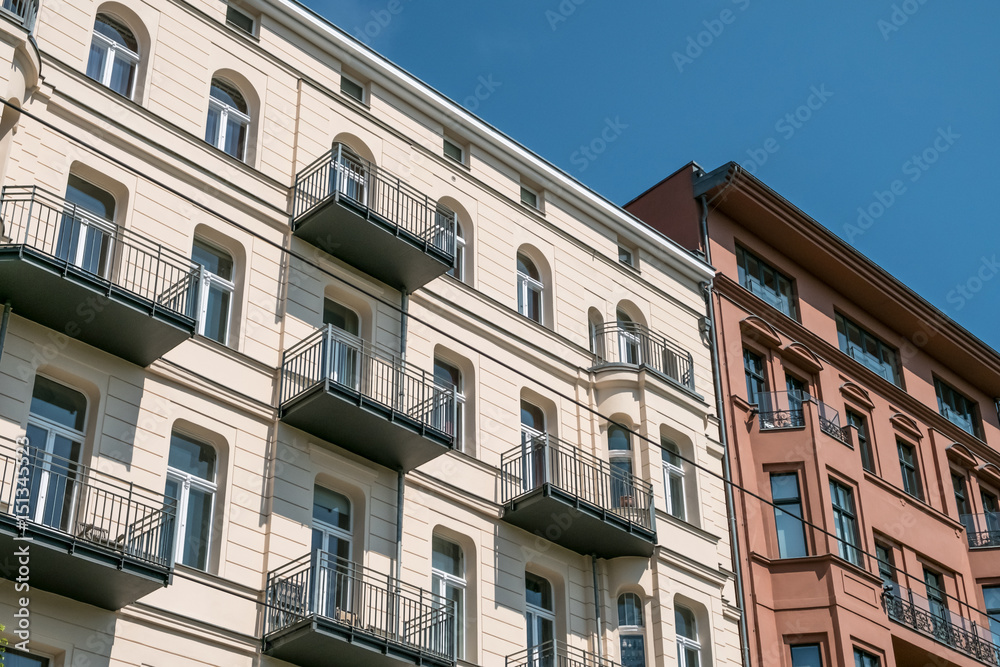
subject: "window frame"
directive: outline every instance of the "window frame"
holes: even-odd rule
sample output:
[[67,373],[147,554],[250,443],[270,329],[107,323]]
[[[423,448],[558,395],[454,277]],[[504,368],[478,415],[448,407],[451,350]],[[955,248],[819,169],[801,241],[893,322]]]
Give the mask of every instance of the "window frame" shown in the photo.
[[881,658],[877,655],[856,647],[854,647],[853,652],[855,667],[881,667]]
[[[518,313],[524,317],[539,324],[544,324],[545,304],[545,287],[541,274],[536,263],[526,254],[519,252],[517,256],[517,264],[528,263],[540,277],[536,279],[521,271],[519,266],[516,270],[518,299]],[[538,320],[529,314],[529,292],[535,294],[538,302]]]
[[[619,637],[619,658],[621,658],[625,648],[623,644],[626,639],[636,637],[641,639],[643,651],[642,664],[635,667],[646,667],[646,657],[645,652],[647,647],[646,636],[644,607],[642,597],[635,592],[623,592],[617,598],[618,621],[617,625]],[[622,608],[623,600],[629,596],[638,601],[638,618],[625,620],[637,620],[638,624],[622,622]],[[623,662],[621,667],[633,667],[634,663],[628,664]]]
[[[213,481],[205,480],[191,473],[174,468],[169,465],[169,448],[168,453],[167,480],[177,481],[179,495],[176,499],[174,529],[173,562],[196,570],[208,572],[211,565],[218,488],[219,466],[220,461],[218,449],[210,443],[181,431],[173,431],[171,435],[171,441],[177,435],[191,442],[211,448],[216,455],[212,473]],[[187,536],[187,508],[192,488],[207,494],[209,499],[208,537],[205,549],[205,567],[183,563],[182,558]]]
[[797,649],[815,649],[815,654],[819,659],[819,664],[814,667],[824,667],[824,662],[823,657],[822,644],[818,642],[809,642],[809,643],[789,645],[789,650],[791,667],[803,667],[796,662],[795,655]]
[[[525,612],[526,628],[528,632],[533,632],[531,625],[533,621],[550,622],[553,639],[556,637],[557,623],[555,604],[555,589],[551,582],[548,578],[529,572],[525,572]],[[548,609],[528,602],[527,595],[528,577],[544,582],[552,599],[552,608]],[[540,642],[532,646],[528,646],[529,652],[533,659],[533,663],[541,663],[542,653],[534,652],[530,650],[544,643]]]
[[[794,320],[800,321],[797,290],[795,280],[786,275],[737,242],[736,247],[736,256],[738,271],[738,281],[742,287],[762,300],[770,306]],[[751,277],[747,256],[758,264],[758,274]],[[767,271],[771,272],[777,289],[772,289],[765,284]],[[783,280],[788,286],[788,295],[781,294],[780,287]],[[779,304],[787,304],[787,310]],[[752,285],[760,285],[756,290]]]
[[[258,22],[257,18],[230,2],[227,2],[227,7],[225,23],[228,26],[235,29],[248,36],[256,38],[257,34]],[[231,19],[230,11],[249,19],[251,26],[250,30],[248,30]]]
[[[96,31],[96,25],[92,31],[91,50],[96,39],[105,50],[100,77],[89,77],[111,91],[130,100],[134,99],[141,56],[138,51],[133,51]],[[132,70],[128,92],[124,93],[112,87],[111,82],[115,61],[119,55],[130,64]],[[138,40],[134,31],[126,22],[110,13],[100,12],[95,16],[95,25],[102,15],[119,23],[128,30],[138,46]],[[91,60],[89,55],[86,70],[90,69]],[[111,28],[117,30],[114,25],[104,22]]]
[[[661,457],[663,469],[665,504],[666,513],[682,521],[687,521],[686,474],[684,467],[685,463],[681,457],[679,446],[671,440],[661,437]],[[673,503],[673,485],[675,481],[679,484],[679,494],[681,506],[678,512]],[[678,457],[679,464],[673,462],[667,457]],[[669,451],[671,446],[676,451]]]
[[897,570],[894,560],[894,549],[886,543],[875,540],[875,549],[876,565],[879,576],[883,583],[883,591],[888,586],[893,592],[893,594],[898,594],[898,579]]
[[[995,584],[986,584],[982,585],[984,604],[984,610],[988,618],[990,631],[995,635],[1000,637],[1000,583]],[[987,590],[991,591],[996,590],[996,601],[997,607],[993,608],[989,607],[989,598],[987,595]]]
[[[456,657],[461,660],[465,658],[466,644],[466,620],[465,616],[468,602],[467,595],[468,582],[465,551],[460,544],[434,533],[432,537],[432,565],[431,569],[432,579],[432,593],[445,600],[449,600],[448,591],[452,589],[460,592],[461,600],[461,608],[456,610],[456,630],[454,638],[455,644],[454,648]],[[434,540],[440,540],[456,547],[461,555],[460,563],[463,576],[459,577],[450,573],[433,567]]]
[[[970,398],[936,376],[934,382],[939,414],[953,424],[967,433],[978,439],[982,439],[982,421],[979,403]],[[952,399],[949,403],[942,394],[945,392],[950,393]],[[963,413],[957,405],[964,404],[967,413]],[[965,416],[967,416],[968,429],[964,424],[966,423]]]
[[[354,77],[342,72],[339,90],[342,95],[363,105],[367,105],[368,91],[367,86]],[[345,89],[345,80],[348,84],[352,84],[358,88],[360,92],[359,96],[353,94]]]
[[[920,468],[917,450],[915,445],[901,438],[897,437],[896,441],[897,447],[897,452],[902,480],[904,493],[918,500],[923,501],[923,487],[920,472]],[[909,452],[910,460],[905,460],[903,455],[905,451]]]
[[[537,211],[541,211],[541,197],[540,192],[533,188],[521,183],[519,201],[523,205]],[[534,201],[526,201],[526,195],[530,195],[530,199]]]
[[[838,335],[838,348],[846,355],[881,377],[899,387],[904,388],[900,357],[898,349],[884,342],[883,340],[838,311],[835,311],[835,319]],[[872,356],[866,351],[870,340],[878,351],[878,360],[872,360]],[[852,343],[850,336],[850,326],[857,330],[860,344]],[[888,366],[882,359],[884,350],[892,353],[893,361]],[[887,371],[891,371],[891,377],[887,377]]]
[[[783,470],[779,471],[770,471],[769,476],[769,486],[774,518],[779,559],[808,557],[811,551],[806,531],[802,490],[799,471],[795,470]],[[778,511],[798,522],[801,534],[804,554],[786,555],[783,551],[781,538],[779,534],[779,518]],[[774,477],[794,477],[797,496],[774,498]],[[795,514],[783,507],[797,505],[799,514]]]
[[[251,138],[252,118],[250,112],[250,104],[245,94],[234,83],[219,77],[214,77],[211,81],[209,95],[208,116],[214,110],[219,113],[218,132],[213,142],[207,135],[209,127],[206,115],[206,143],[239,161],[247,163],[247,156]],[[230,117],[238,121],[245,130],[246,135],[240,156],[226,151],[226,144],[228,136],[228,129]],[[215,83],[222,83],[238,92],[249,110],[245,113],[212,95],[211,88],[223,88]]]
[[845,408],[846,420],[850,426],[854,427],[857,434],[858,449],[861,457],[862,467],[865,471],[876,474],[875,456],[870,434],[868,417],[855,410],[849,408]]
[[435,382],[438,382],[437,371],[439,366],[446,371],[448,371],[448,375],[458,379],[458,385],[451,380],[455,403],[454,447],[456,451],[464,451],[464,439],[466,409],[466,395],[464,389],[464,374],[458,365],[445,358],[435,356],[433,364]]
[[[677,667],[701,667],[702,659],[702,647],[700,639],[700,632],[698,620],[696,614],[688,607],[681,605],[676,605],[675,610],[675,634],[677,646]],[[682,610],[687,612],[691,616],[695,637],[691,638],[681,634],[676,628],[676,617]],[[694,651],[697,657],[696,664],[692,665],[688,664],[687,653],[688,650]]]
[[[443,137],[442,152],[443,155],[453,161],[464,166],[466,163],[466,150],[463,145],[447,137]],[[449,153],[449,147],[453,148],[458,154],[458,158]]]
[[[198,322],[198,335],[213,340],[225,346],[229,346],[236,289],[235,280],[228,280],[214,273],[202,264],[191,258],[200,268],[199,276],[196,314]],[[205,334],[210,296],[213,288],[227,295],[227,312],[223,319],[225,323],[225,330],[221,340]],[[199,237],[195,237],[192,247],[192,257],[194,253],[194,247],[199,246],[203,250],[228,259],[231,265],[234,278],[236,273],[236,261],[229,251]]]
[[[856,566],[864,569],[864,550],[861,543],[860,519],[853,487],[843,482],[830,478],[830,485],[831,502],[833,515],[834,532],[837,537],[839,557]],[[839,495],[844,495],[850,506],[839,504]],[[837,490],[843,492],[838,495]]]
[[[769,395],[769,386],[767,374],[767,363],[764,356],[745,346],[743,348],[743,356],[747,396],[748,403],[752,405],[761,405],[760,397]],[[759,370],[750,368],[748,364],[750,361],[759,362]],[[759,386],[755,388],[750,387],[753,380]]]

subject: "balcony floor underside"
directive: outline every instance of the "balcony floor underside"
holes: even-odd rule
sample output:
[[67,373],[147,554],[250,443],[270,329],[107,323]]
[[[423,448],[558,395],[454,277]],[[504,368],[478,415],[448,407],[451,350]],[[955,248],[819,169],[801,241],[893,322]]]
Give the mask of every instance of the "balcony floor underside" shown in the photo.
[[157,307],[150,301],[56,259],[23,246],[0,246],[0,303],[10,299],[14,313],[131,362],[145,367],[193,335],[195,330],[194,320]]
[[421,423],[371,400],[356,392],[335,383],[322,383],[282,407],[281,418],[283,422],[393,470],[409,471],[449,451],[452,445],[451,439],[433,429],[423,427]]
[[505,504],[503,517],[505,521],[578,553],[607,559],[616,557],[631,556],[648,558],[652,556],[656,539],[655,532],[642,528],[592,504],[588,503],[549,484],[546,484]]
[[323,667],[333,664],[343,667],[397,667],[401,665],[426,665],[432,667],[453,667],[454,662],[437,656],[425,654],[384,638],[375,633],[365,631],[320,617],[312,619],[306,619],[272,634],[265,638],[263,653],[301,667]]
[[348,199],[331,197],[313,208],[294,222],[293,233],[307,242],[397,289],[405,289],[411,292],[442,275],[452,268],[453,259],[434,246],[426,243],[416,236],[391,224],[369,210]]
[[7,578],[16,580],[20,564],[16,555],[20,548],[28,545],[29,586],[109,610],[116,611],[169,584],[171,580],[171,570],[167,567],[144,563],[108,548],[75,538],[42,525],[27,523],[24,534],[25,540],[14,540],[19,535],[16,520],[12,515],[4,514],[0,516],[0,553],[4,554],[11,566]]

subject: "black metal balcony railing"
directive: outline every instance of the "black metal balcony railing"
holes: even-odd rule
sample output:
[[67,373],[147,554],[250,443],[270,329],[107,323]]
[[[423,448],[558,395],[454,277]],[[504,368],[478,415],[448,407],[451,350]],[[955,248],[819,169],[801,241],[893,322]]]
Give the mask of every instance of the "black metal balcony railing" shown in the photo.
[[562,642],[550,641],[508,656],[505,660],[505,667],[622,667],[617,663],[613,661],[582,650],[570,647]]
[[931,601],[907,588],[897,586],[883,592],[882,599],[885,610],[890,619],[929,637],[940,643],[989,665],[1000,667],[1000,639],[991,632],[988,616],[967,610],[978,618],[968,618],[950,611],[940,602]]
[[761,431],[804,427],[806,423],[806,403],[816,404],[820,431],[846,444],[851,445],[850,429],[840,425],[840,415],[836,409],[803,392],[793,391],[785,391],[759,395],[757,405]]
[[847,445],[852,445],[852,441],[849,428],[840,424],[840,418],[839,411],[825,403],[814,398],[811,400],[817,405],[820,429],[823,432]]
[[667,338],[637,323],[611,323],[598,328],[593,334],[594,338],[592,342],[595,358],[594,369],[613,364],[622,364],[648,368],[689,390],[694,391],[693,359],[691,353]]
[[454,390],[435,383],[433,375],[407,364],[388,351],[367,342],[332,325],[327,325],[286,351],[283,356],[281,384],[281,401],[282,407],[326,380],[341,389],[364,398],[441,434],[453,438],[457,418]]
[[347,147],[338,143],[327,153],[300,172],[296,177],[293,205],[293,220],[298,220],[331,198],[343,198],[376,215],[398,231],[406,232],[425,245],[425,250],[431,246],[453,260],[455,252],[455,222],[453,217],[441,214],[435,201],[406,184],[397,177],[361,158]]
[[37,528],[43,532],[61,535],[73,542],[86,544],[146,564],[170,568],[174,559],[170,547],[174,515],[167,500],[163,495],[29,446],[25,451],[19,471],[17,453],[0,453],[0,511],[17,522],[17,530],[23,534]]
[[966,530],[970,548],[981,548],[1000,547],[1000,512],[987,512],[980,514],[963,514],[960,518]]
[[[266,597],[268,606],[266,613],[265,638],[306,620],[321,620],[346,629],[353,633],[360,633],[377,642],[392,643],[421,655],[452,661],[455,657],[455,613],[454,602],[324,551],[318,550],[270,572],[267,579]],[[330,655],[336,655],[336,646],[331,646]]]
[[587,454],[578,448],[548,435],[543,435],[528,440],[518,447],[502,455],[502,497],[505,504],[544,486],[549,485],[619,519],[649,531],[654,529],[653,489],[651,484],[613,467],[607,462]]
[[19,247],[21,253],[37,255],[58,266],[63,273],[77,274],[100,283],[111,291],[121,291],[150,304],[152,308],[168,312],[172,315],[192,320],[200,270],[190,259],[142,235],[95,216],[64,199],[35,186],[5,186],[0,193],[0,217],[2,228],[0,247]]
[[2,0],[2,13],[13,15],[16,21],[29,32],[33,32],[38,10],[38,0]]

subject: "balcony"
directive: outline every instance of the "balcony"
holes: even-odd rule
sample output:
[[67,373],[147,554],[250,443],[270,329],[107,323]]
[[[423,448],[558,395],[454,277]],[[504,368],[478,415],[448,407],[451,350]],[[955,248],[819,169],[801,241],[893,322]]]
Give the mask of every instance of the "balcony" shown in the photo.
[[758,397],[757,412],[761,431],[804,428],[808,417],[805,405],[811,403],[816,405],[820,431],[850,446],[852,442],[849,427],[841,426],[839,411],[806,393],[785,391],[762,394]]
[[450,270],[455,261],[455,222],[453,216],[440,213],[435,202],[383,170],[359,157],[343,144],[336,144],[332,150],[297,175],[293,199],[292,230],[295,235],[395,288],[413,291]]
[[269,573],[267,578],[264,653],[302,667],[320,667],[331,664],[347,667],[387,667],[406,664],[450,667],[455,664],[455,611],[453,602],[323,551],[316,551]]
[[0,14],[15,22],[29,32],[33,31],[38,11],[38,0],[2,0],[2,4],[0,4]]
[[[0,552],[11,555],[27,545],[31,586],[105,609],[118,610],[170,583],[172,573],[171,534],[173,515],[163,496],[78,464],[27,446],[16,451],[6,450],[0,456]],[[15,567],[8,577],[14,579],[18,573]]]
[[505,667],[621,667],[618,663],[581,650],[570,647],[561,642],[550,641],[511,655],[507,656],[505,660]]
[[409,471],[447,452],[454,446],[457,415],[453,388],[445,388],[435,383],[432,375],[410,366],[388,351],[372,345],[329,324],[286,351],[283,356],[281,379],[280,418],[286,423],[394,470]]
[[578,553],[604,558],[624,556],[651,557],[656,540],[652,485],[614,468],[609,464],[547,434],[526,441],[520,446],[501,456],[503,519],[510,523]]
[[964,615],[953,612],[945,608],[942,603],[932,601],[898,585],[884,591],[882,597],[883,605],[890,619],[958,652],[991,666],[1000,667],[1000,638],[991,632],[987,615],[970,608],[963,609]]
[[93,216],[65,200],[33,186],[7,186],[0,193],[0,302],[10,299],[14,313],[144,367],[195,334],[196,321],[192,314],[199,276],[199,268],[188,259],[143,236]]
[[970,548],[985,548],[1000,547],[1000,512],[988,512],[980,514],[963,514],[960,518],[966,530]]
[[592,370],[618,365],[650,370],[689,391],[694,392],[693,359],[690,353],[660,334],[650,331],[646,326],[635,323],[623,323],[617,322],[602,326],[595,331],[593,340],[595,359]]

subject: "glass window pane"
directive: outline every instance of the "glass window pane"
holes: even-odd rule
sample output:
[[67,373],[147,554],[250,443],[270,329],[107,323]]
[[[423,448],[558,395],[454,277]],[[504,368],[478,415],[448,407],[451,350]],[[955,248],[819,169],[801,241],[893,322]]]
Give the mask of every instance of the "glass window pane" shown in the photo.
[[212,285],[209,290],[205,315],[203,335],[224,344],[227,340],[231,295],[229,291]]
[[106,220],[113,220],[115,215],[115,199],[110,193],[70,173],[67,185],[66,200],[90,213]]
[[685,607],[675,607],[675,631],[678,636],[697,641],[697,631],[696,622],[693,613]]
[[214,99],[244,114],[248,114],[248,107],[243,96],[235,86],[221,79],[213,79],[211,83],[210,96]]
[[226,137],[226,144],[222,149],[228,154],[242,161],[245,157],[245,150],[247,135],[247,125],[242,121],[231,117],[227,120]]
[[620,635],[620,649],[621,667],[645,667],[646,663],[645,658],[644,635]]
[[346,496],[321,486],[314,486],[313,520],[347,531],[351,531],[351,506],[350,501]]
[[94,31],[109,39],[116,44],[122,46],[135,53],[138,49],[137,42],[131,30],[123,23],[114,17],[100,12],[95,18]]
[[229,254],[222,250],[214,247],[198,239],[194,240],[192,252],[192,261],[205,268],[208,272],[228,281],[232,281],[233,269],[233,262]]
[[537,432],[545,432],[545,424],[544,415],[541,409],[525,401],[520,402],[521,422],[522,426],[526,426]]
[[201,490],[192,488],[189,492],[186,519],[186,533],[181,555],[181,562],[186,565],[203,570],[207,568],[208,553],[211,528],[212,494]]
[[212,446],[199,442],[179,433],[174,433],[171,437],[170,449],[168,463],[169,467],[201,479],[212,482],[215,478],[216,454],[215,450]]
[[437,570],[459,578],[464,578],[464,559],[462,550],[460,546],[435,535],[432,540],[432,567]]
[[526,604],[546,610],[553,610],[553,602],[551,586],[548,581],[542,578],[526,572]]
[[627,430],[620,426],[616,425],[611,425],[608,430],[608,448],[612,451],[631,451],[630,435]]
[[683,520],[686,516],[685,505],[684,491],[682,478],[675,476],[671,476],[670,481],[670,490],[671,514],[676,517]]
[[2,663],[4,667],[49,667],[49,659],[33,656],[8,648],[3,655],[4,662]]
[[121,95],[127,97],[131,96],[133,82],[135,71],[135,64],[129,59],[117,57],[113,61],[111,77],[109,84],[110,88]]
[[205,141],[214,146],[218,147],[221,128],[221,111],[213,106],[209,106],[206,128]]
[[814,644],[791,647],[792,667],[823,667],[819,645]]
[[457,368],[450,364],[441,360],[435,359],[434,368],[434,378],[437,383],[446,386],[453,385],[461,392],[461,373]]
[[91,45],[86,73],[87,76],[98,81],[103,81],[104,70],[107,56],[107,46],[95,40]]
[[355,336],[360,335],[360,321],[358,315],[352,310],[343,305],[329,299],[324,299],[323,323],[332,325]]
[[86,411],[86,399],[82,393],[75,391],[42,376],[36,376],[34,384],[30,406],[30,413],[78,431],[83,431]]

